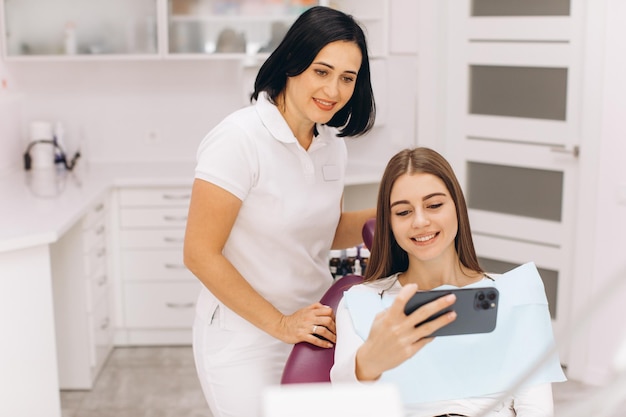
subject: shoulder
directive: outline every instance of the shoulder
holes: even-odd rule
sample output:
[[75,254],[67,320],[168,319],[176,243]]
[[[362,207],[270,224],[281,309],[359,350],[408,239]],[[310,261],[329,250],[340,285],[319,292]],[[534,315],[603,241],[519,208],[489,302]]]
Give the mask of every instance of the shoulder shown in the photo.
[[232,146],[237,147],[238,143],[245,148],[254,143],[254,138],[258,136],[260,130],[264,130],[262,122],[254,110],[254,106],[248,106],[239,109],[231,113],[224,118],[214,127],[208,132],[201,142],[200,147],[205,147],[211,144],[221,144],[218,146]]
[[238,109],[234,111],[228,115],[222,120],[218,126],[222,125],[227,126],[232,129],[245,130],[248,128],[253,127],[262,126],[261,120],[258,114],[255,110],[255,105],[248,105],[248,106]]
[[495,281],[503,275],[500,273],[484,272],[484,277],[481,281],[486,279],[487,280]]
[[397,284],[397,278],[398,274],[394,274],[390,276],[383,278],[368,282],[361,283],[351,287],[350,291],[354,290],[356,292],[366,292],[379,293],[383,290],[388,290],[392,287]]

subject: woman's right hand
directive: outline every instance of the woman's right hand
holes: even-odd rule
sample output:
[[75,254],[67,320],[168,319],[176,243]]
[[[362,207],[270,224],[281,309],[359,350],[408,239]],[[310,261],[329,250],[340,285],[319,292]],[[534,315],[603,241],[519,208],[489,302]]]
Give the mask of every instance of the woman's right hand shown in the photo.
[[456,313],[450,312],[424,324],[418,325],[437,312],[453,304],[457,298],[452,294],[446,295],[420,307],[408,316],[404,312],[404,308],[407,302],[417,290],[417,284],[408,284],[403,287],[390,307],[377,315],[374,320],[368,338],[359,349],[356,356],[356,374],[359,381],[377,380],[383,372],[396,367],[411,357],[434,339],[428,336],[456,319]]
[[318,302],[301,309],[290,315],[283,316],[280,325],[279,334],[278,338],[287,343],[293,344],[304,341],[320,347],[328,348],[333,347],[336,340],[336,330],[334,317],[334,313],[331,307],[322,304]]

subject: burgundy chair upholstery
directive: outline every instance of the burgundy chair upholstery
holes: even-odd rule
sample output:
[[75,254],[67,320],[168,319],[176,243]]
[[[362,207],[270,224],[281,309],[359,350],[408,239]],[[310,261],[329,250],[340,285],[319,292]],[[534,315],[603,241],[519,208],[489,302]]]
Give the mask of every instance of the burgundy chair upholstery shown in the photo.
[[[302,342],[294,345],[286,363],[280,384],[308,383],[319,382],[330,382],[330,370],[334,362],[334,348],[321,348],[306,342]],[[352,286],[363,281],[363,276],[350,274],[342,277],[335,281],[319,301],[323,304],[330,306],[335,312],[344,292]],[[375,224],[375,219],[370,219],[365,224],[362,230],[362,234],[365,246],[371,249],[371,244],[374,232]]]
[[362,230],[362,235],[364,243],[367,248],[371,250],[373,237],[374,235],[376,221],[375,218],[373,218],[366,221]]
[[[306,342],[302,342],[295,344],[286,363],[281,380],[281,384],[305,383],[320,382],[330,382],[330,370],[334,362],[334,348],[321,348]],[[352,286],[363,281],[363,277],[359,275],[346,275],[336,280],[320,300],[322,304],[330,306],[335,311],[339,302],[342,297],[344,292]]]

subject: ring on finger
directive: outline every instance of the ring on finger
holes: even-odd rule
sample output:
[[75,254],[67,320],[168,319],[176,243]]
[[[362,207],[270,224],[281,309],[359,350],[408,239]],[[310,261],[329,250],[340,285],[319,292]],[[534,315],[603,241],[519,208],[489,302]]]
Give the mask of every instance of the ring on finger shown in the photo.
[[312,329],[312,333],[315,334],[316,334],[316,331],[318,326],[316,325],[314,325]]

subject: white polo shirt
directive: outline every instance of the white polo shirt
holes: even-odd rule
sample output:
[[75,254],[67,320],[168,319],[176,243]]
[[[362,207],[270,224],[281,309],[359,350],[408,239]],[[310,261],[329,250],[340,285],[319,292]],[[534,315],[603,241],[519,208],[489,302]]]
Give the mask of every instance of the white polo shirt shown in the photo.
[[[224,255],[258,292],[284,314],[289,314],[320,299],[332,281],[328,265],[328,255],[339,219],[347,159],[347,151],[344,141],[336,136],[336,129],[317,125],[318,133],[308,150],[302,148],[277,108],[262,94],[255,104],[232,113],[213,129],[201,142],[197,155],[196,178],[210,182],[230,192],[242,201],[242,206],[224,249]],[[204,288],[198,306],[198,314],[210,314],[219,302]]]

